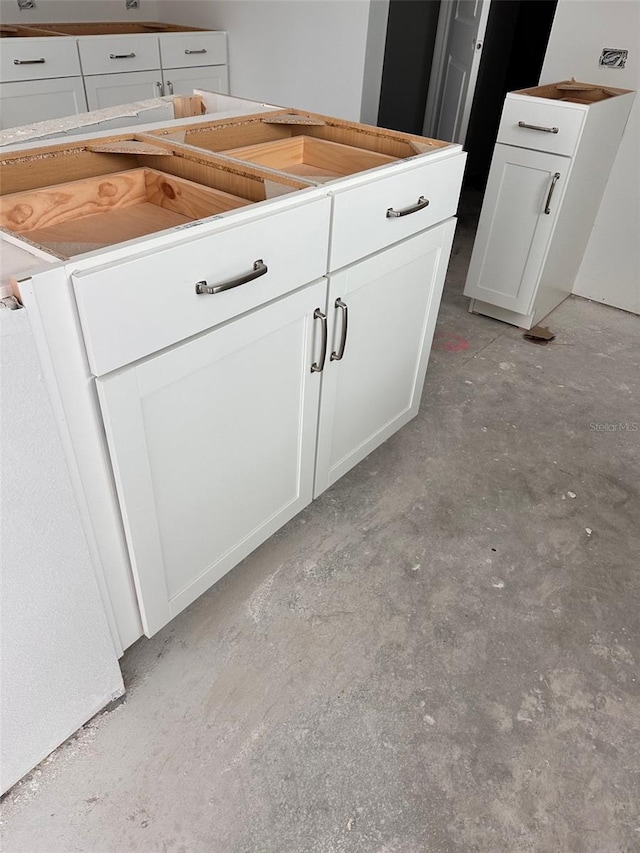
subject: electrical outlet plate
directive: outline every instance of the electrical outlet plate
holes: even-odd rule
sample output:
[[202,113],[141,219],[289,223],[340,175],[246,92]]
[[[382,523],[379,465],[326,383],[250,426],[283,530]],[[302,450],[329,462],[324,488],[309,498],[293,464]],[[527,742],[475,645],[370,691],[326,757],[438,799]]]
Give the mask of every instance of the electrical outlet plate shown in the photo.
[[138,9],[139,7],[139,0],[125,0],[125,6],[127,10],[131,10]]
[[36,5],[34,0],[17,0],[18,9],[22,11],[25,10],[34,9]]
[[599,61],[599,65],[603,67],[621,69],[625,67],[628,56],[628,50],[621,49],[603,48]]

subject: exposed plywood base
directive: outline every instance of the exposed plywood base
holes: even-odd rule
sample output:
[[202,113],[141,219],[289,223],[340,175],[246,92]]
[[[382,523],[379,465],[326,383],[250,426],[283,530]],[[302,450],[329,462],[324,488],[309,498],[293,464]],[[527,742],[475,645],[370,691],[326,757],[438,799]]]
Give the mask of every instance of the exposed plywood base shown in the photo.
[[94,248],[111,245],[240,207],[250,202],[246,199],[153,169],[141,168],[5,196],[0,199],[0,224],[7,229],[25,236],[37,244],[60,253],[62,243],[68,247],[89,244]]
[[276,169],[303,176],[341,177],[395,161],[398,158],[376,152],[363,150],[351,146],[302,135],[226,150],[225,154],[232,157],[246,160]]

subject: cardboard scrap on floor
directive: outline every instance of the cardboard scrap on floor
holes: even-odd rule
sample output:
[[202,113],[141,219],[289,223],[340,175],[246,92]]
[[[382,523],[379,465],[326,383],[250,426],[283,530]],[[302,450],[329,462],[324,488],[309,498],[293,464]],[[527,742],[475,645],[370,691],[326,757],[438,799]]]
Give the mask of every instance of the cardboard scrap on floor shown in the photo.
[[555,333],[551,332],[547,327],[535,326],[523,334],[524,338],[534,343],[541,345],[547,344],[555,338]]

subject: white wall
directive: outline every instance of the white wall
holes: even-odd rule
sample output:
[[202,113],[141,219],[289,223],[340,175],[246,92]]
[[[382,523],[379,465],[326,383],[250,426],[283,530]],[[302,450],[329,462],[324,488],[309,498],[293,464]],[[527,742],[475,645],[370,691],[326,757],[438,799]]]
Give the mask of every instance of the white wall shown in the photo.
[[138,10],[126,10],[125,0],[35,0],[35,9],[20,11],[16,0],[0,0],[0,21],[7,23],[70,22],[128,20],[157,21],[157,0],[140,0]]
[[[640,314],[640,96],[637,96],[596,220],[574,287],[574,293]],[[553,82],[573,76],[582,81],[636,90],[640,90],[640,3],[634,0],[559,0],[541,76],[541,83]],[[629,49],[629,57],[626,68],[622,70],[599,68],[598,61],[602,47]]]
[[7,311],[0,307],[0,400],[2,492],[0,552],[2,556],[0,649],[2,653],[1,673],[0,792],[11,786],[124,689],[116,656],[71,485],[26,310]]
[[228,30],[229,37],[230,94],[359,120],[361,110],[370,5],[369,0],[219,0],[158,0],[159,17],[164,21]]

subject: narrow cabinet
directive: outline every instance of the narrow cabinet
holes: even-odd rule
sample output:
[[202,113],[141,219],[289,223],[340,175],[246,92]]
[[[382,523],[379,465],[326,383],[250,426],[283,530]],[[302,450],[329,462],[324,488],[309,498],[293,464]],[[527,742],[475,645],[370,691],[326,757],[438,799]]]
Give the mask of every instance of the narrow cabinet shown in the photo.
[[329,353],[323,373],[322,402],[320,414],[315,489],[316,497],[416,415],[418,411],[436,319],[455,227],[455,219],[449,220],[330,275],[327,313],[329,321]]
[[[311,501],[321,372],[310,367],[320,367],[326,347],[326,321],[322,310],[326,299],[326,283],[323,279],[176,347],[96,380],[146,634],[152,635]],[[202,298],[221,298],[222,294]]]

